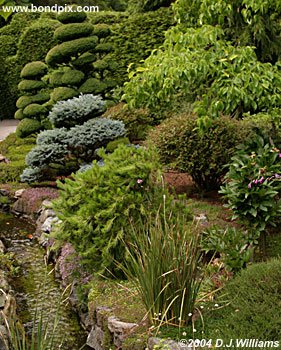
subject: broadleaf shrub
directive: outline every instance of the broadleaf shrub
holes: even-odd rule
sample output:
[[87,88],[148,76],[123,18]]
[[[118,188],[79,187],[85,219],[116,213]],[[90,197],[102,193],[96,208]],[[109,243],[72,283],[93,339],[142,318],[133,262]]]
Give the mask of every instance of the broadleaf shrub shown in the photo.
[[197,124],[197,119],[195,115],[189,114],[183,114],[168,119],[154,129],[150,134],[149,138],[156,146],[159,152],[161,161],[165,164],[169,164],[182,171],[190,174],[198,187],[203,190],[207,191],[219,188],[227,171],[226,167],[235,151],[236,146],[248,136],[250,129],[247,124],[227,117],[216,118],[206,133],[201,134],[196,130]]
[[55,104],[52,109],[48,117],[55,127],[70,127],[75,125],[80,124],[90,119],[98,116],[102,114],[105,110],[105,103],[100,96],[96,96],[89,94],[81,95],[65,101],[60,101]]
[[229,170],[226,176],[226,182],[220,191],[224,196],[227,201],[227,206],[233,211],[233,218],[238,218],[254,232],[257,237],[269,227],[280,223],[281,219],[281,153],[278,145],[275,147],[267,136],[256,135],[256,137],[243,147],[232,157]]
[[127,230],[131,219],[137,220],[141,217],[145,218],[147,213],[158,209],[160,203],[163,199],[163,194],[167,195],[167,202],[171,203],[171,198],[156,181],[159,174],[159,164],[154,152],[143,148],[120,146],[111,154],[106,154],[103,150],[99,154],[104,160],[104,166],[99,166],[95,161],[92,168],[84,172],[79,172],[73,175],[73,179],[66,179],[64,184],[59,182],[60,196],[53,204],[56,213],[62,222],[56,231],[56,238],[62,241],[70,242],[75,248],[81,257],[84,264],[90,271],[104,271],[108,269],[112,272],[119,273],[115,261],[122,262],[125,257],[125,249],[122,240],[130,241],[130,236]]

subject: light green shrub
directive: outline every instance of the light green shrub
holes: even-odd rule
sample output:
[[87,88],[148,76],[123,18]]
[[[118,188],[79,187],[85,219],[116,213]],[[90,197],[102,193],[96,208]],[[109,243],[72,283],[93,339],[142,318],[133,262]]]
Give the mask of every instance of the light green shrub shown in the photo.
[[72,88],[66,87],[56,87],[51,94],[51,98],[53,102],[57,102],[62,100],[66,100],[74,97],[78,95],[78,91]]
[[44,88],[45,87],[46,87],[45,83],[43,81],[33,80],[28,80],[24,79],[18,84],[18,88],[20,91],[27,92],[31,92],[39,90]]
[[62,85],[78,86],[83,80],[85,76],[84,73],[78,70],[67,70],[61,77],[61,79]]
[[82,37],[86,37],[92,34],[93,30],[93,25],[92,25],[88,23],[69,23],[71,24],[66,24],[57,28],[54,33],[54,37],[57,41],[62,42],[75,39]]
[[86,13],[84,12],[73,12],[66,11],[59,13],[57,16],[57,20],[64,24],[73,23],[81,23],[85,21],[87,17]]
[[32,103],[43,103],[48,101],[50,97],[49,93],[47,92],[41,92],[39,93],[34,95],[22,96],[17,100],[16,104],[17,108],[22,109],[23,109],[27,106]]
[[102,93],[107,87],[107,86],[104,82],[99,80],[100,79],[92,78],[88,78],[79,88],[79,92],[84,93],[82,94],[87,94],[91,93],[96,95]]
[[77,53],[83,53],[93,49],[96,47],[98,41],[97,37],[89,37],[85,38],[81,38],[72,40],[68,42],[64,42],[52,48],[48,53],[46,57],[46,62],[49,66],[54,67],[58,64],[62,63],[67,62],[74,56],[78,56]]
[[33,62],[26,64],[22,70],[20,76],[21,78],[26,79],[33,78],[37,78],[41,77],[45,75],[47,71],[47,65],[44,63],[40,61],[33,61]]
[[27,118],[36,119],[40,120],[40,117],[42,117],[47,114],[47,108],[39,104],[33,103],[32,103],[23,109],[23,115]]
[[18,137],[23,138],[24,138],[34,133],[38,132],[41,128],[42,127],[40,122],[36,120],[32,119],[31,119],[26,118],[22,119],[17,127],[16,134]]

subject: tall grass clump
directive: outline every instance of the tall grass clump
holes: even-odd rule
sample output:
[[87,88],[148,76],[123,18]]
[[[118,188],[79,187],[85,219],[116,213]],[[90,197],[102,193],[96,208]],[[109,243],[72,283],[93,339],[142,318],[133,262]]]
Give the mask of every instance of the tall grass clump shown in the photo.
[[191,321],[201,280],[199,267],[201,258],[201,253],[199,247],[199,234],[192,231],[190,222],[185,215],[173,210],[165,211],[165,196],[164,203],[159,209],[157,215],[149,214],[146,223],[135,225],[132,222],[132,238],[131,242],[126,244],[128,256],[123,268],[128,278],[132,280],[135,284],[146,308],[149,319],[155,325],[160,325],[164,323],[180,326],[188,325]]

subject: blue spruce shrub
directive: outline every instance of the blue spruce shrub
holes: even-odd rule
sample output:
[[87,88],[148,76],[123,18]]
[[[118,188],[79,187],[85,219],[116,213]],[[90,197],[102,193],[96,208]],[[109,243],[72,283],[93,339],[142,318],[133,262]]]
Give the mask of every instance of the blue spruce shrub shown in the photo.
[[48,117],[55,127],[65,127],[69,128],[78,124],[80,124],[90,119],[100,116],[106,109],[105,103],[101,96],[95,96],[91,94],[87,94],[85,95],[81,95],[65,101],[60,101],[55,104],[50,113]]

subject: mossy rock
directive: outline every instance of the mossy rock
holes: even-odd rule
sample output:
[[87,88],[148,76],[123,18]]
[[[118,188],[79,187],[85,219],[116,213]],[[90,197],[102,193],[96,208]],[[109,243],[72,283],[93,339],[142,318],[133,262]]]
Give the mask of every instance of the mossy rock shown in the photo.
[[56,16],[57,20],[64,24],[73,23],[81,23],[85,21],[87,17],[87,14],[84,12],[65,12],[65,11],[60,13]]
[[111,33],[110,26],[106,24],[101,23],[94,26],[93,36],[94,35],[95,35],[100,38],[104,38],[108,37]]
[[16,131],[16,135],[21,138],[24,138],[34,133],[39,131],[42,127],[41,123],[38,120],[26,118],[22,120],[21,120],[17,127]]
[[98,53],[109,53],[113,51],[113,46],[111,44],[107,43],[101,43],[97,45],[96,44],[95,51]]
[[61,63],[68,63],[71,59],[73,57],[83,53],[94,49],[97,46],[98,38],[95,36],[90,37],[75,39],[71,41],[65,42],[56,46],[49,51],[46,57],[46,61],[49,66],[54,67]]
[[71,62],[71,63],[74,67],[81,68],[79,67],[84,67],[96,61],[97,58],[95,54],[89,52],[85,52],[76,59]]
[[61,79],[62,83],[62,85],[78,86],[83,80],[85,76],[84,73],[78,70],[70,70],[66,72],[65,72],[62,77]]
[[23,80],[18,84],[18,89],[21,91],[25,92],[29,92],[43,89],[45,86],[44,82],[36,80],[25,80],[27,79]]
[[57,87],[59,88],[55,88],[53,92],[51,94],[51,100],[55,102],[62,100],[66,100],[74,97],[78,95],[79,93],[78,91],[72,88],[66,87]]
[[48,92],[42,92],[35,95],[27,96],[22,96],[17,100],[16,104],[17,108],[22,109],[23,109],[30,104],[35,103],[43,103],[49,100],[50,96]]
[[45,75],[47,71],[48,68],[46,64],[40,61],[35,61],[25,65],[21,72],[20,77],[25,79],[41,77]]
[[107,88],[106,84],[95,78],[89,78],[80,86],[79,91],[80,92],[85,94],[90,93],[95,94],[99,94],[103,92]]
[[57,28],[54,33],[54,38],[59,42],[63,42],[83,37],[86,37],[92,34],[93,30],[93,25],[92,25],[88,23],[69,23],[71,24],[66,24]]
[[40,117],[48,112],[48,110],[43,106],[39,104],[33,103],[24,108],[23,113],[23,115],[27,118],[41,119],[40,118]]
[[49,76],[49,85],[52,87],[58,87],[62,85],[62,77],[64,73],[64,72],[59,71],[56,71],[52,72]]
[[21,109],[19,109],[15,112],[14,117],[15,119],[20,120],[24,119],[24,117],[23,110]]

